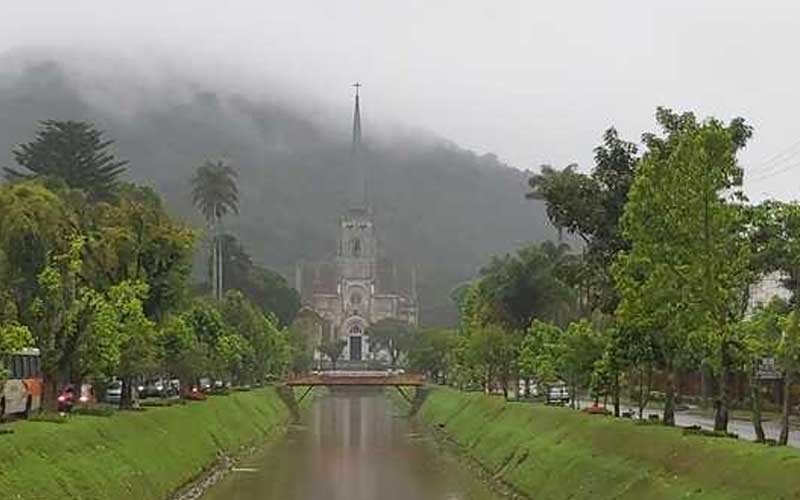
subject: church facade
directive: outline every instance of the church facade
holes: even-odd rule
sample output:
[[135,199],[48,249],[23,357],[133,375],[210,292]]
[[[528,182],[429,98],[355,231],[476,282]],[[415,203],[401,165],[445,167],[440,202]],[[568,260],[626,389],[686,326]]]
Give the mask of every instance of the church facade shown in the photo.
[[[308,336],[314,346],[331,339],[342,339],[346,341],[341,359],[350,362],[383,361],[388,360],[388,354],[370,343],[368,333],[369,326],[385,319],[399,320],[415,327],[418,323],[418,308],[416,288],[416,277],[412,268],[408,281],[399,279],[396,265],[382,258],[372,210],[368,198],[368,174],[358,164],[361,141],[361,126],[359,97],[357,88],[353,126],[353,161],[364,181],[360,183],[363,190],[339,220],[338,241],[334,258],[328,261],[297,264],[295,286],[300,293],[303,303],[302,316],[318,318],[318,327]],[[315,359],[320,362],[324,357],[315,350]]]

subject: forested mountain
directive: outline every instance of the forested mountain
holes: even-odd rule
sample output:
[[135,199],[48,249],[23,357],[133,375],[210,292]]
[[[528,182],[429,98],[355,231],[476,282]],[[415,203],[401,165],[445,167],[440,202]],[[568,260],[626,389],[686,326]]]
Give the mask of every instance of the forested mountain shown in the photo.
[[[94,122],[115,140],[119,156],[130,161],[129,176],[160,191],[173,211],[201,226],[203,221],[191,206],[189,180],[195,167],[207,158],[225,158],[239,170],[241,214],[228,220],[226,229],[237,236],[257,263],[279,270],[292,282],[294,264],[301,260],[319,260],[331,256],[336,247],[337,220],[357,183],[355,168],[349,160],[349,114],[334,125],[295,110],[278,95],[266,101],[227,91],[223,86],[194,80],[181,82],[181,92],[128,80],[130,99],[118,88],[107,94],[96,91],[121,85],[108,68],[91,78],[74,76],[70,63],[38,57],[32,59],[6,58],[0,65],[0,166],[13,166],[10,153],[12,146],[31,138],[40,119],[85,120]],[[540,203],[525,200],[527,174],[500,163],[493,155],[477,155],[442,139],[420,135],[376,139],[367,128],[365,160],[371,167],[371,197],[385,256],[398,262],[405,276],[412,262],[417,265],[423,322],[430,325],[453,322],[455,310],[448,297],[451,287],[472,276],[490,254],[508,251],[522,242],[552,237]],[[116,99],[99,99],[96,95],[115,95]]]

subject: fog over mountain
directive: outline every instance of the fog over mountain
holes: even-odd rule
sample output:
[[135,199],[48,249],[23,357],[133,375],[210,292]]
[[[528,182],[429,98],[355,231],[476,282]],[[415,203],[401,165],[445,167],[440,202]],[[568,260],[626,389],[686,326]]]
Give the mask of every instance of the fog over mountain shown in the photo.
[[[10,151],[13,145],[31,139],[38,121],[48,119],[94,121],[116,142],[119,155],[130,161],[129,178],[156,187],[172,209],[198,227],[203,226],[189,199],[189,180],[196,166],[208,158],[226,158],[240,171],[241,215],[227,219],[226,229],[240,238],[257,262],[275,268],[291,280],[293,267],[298,261],[330,258],[335,250],[338,218],[357,186],[357,174],[350,160],[351,101],[328,107],[314,96],[302,95],[278,84],[238,75],[199,71],[182,62],[144,65],[120,61],[103,52],[83,53],[29,49],[5,54],[0,67],[0,165],[12,165]],[[540,204],[525,200],[527,174],[504,164],[491,154],[478,155],[429,132],[393,127],[391,119],[370,114],[369,95],[381,91],[371,86],[362,98],[366,156],[371,172],[371,196],[385,256],[398,262],[402,274],[407,275],[412,264],[417,265],[423,322],[431,324],[452,322],[455,312],[447,297],[451,287],[472,276],[491,254],[507,251],[525,241],[553,237]]]

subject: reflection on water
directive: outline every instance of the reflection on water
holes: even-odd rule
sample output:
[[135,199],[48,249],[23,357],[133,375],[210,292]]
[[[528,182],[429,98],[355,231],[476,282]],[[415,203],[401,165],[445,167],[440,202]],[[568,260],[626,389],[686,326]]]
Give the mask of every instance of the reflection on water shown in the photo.
[[316,402],[305,419],[307,424],[291,429],[287,438],[241,464],[240,471],[234,472],[203,498],[210,500],[253,500],[257,499],[294,500],[407,500],[412,499],[435,500],[486,500],[498,498],[451,457],[443,454],[405,418],[399,416],[382,392],[359,389],[336,392]]

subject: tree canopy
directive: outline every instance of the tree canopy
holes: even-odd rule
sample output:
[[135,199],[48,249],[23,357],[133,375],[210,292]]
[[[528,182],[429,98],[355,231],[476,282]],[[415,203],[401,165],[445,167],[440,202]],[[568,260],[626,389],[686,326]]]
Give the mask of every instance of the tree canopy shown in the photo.
[[19,145],[12,150],[15,161],[20,167],[4,167],[7,177],[12,180],[27,179],[39,177],[59,179],[71,188],[85,190],[93,199],[109,197],[119,181],[119,177],[125,172],[128,161],[117,159],[112,150],[113,141],[104,139],[103,133],[87,122],[47,120],[40,123],[41,127],[33,141]]

